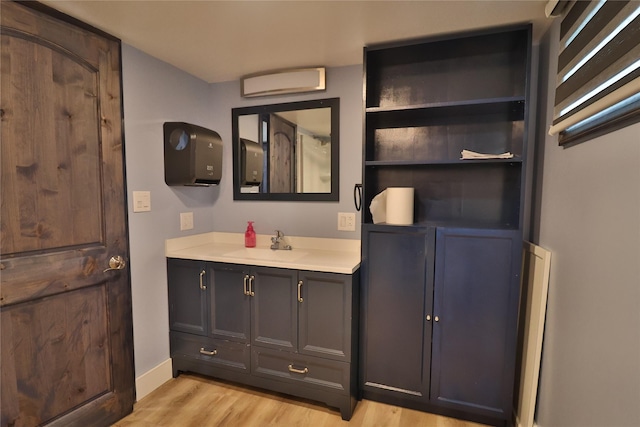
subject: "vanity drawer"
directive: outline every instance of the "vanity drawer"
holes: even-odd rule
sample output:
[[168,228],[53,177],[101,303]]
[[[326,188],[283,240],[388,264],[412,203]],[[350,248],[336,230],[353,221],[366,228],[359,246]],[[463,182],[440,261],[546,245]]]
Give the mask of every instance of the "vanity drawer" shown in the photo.
[[216,339],[178,332],[170,332],[170,349],[171,357],[180,357],[193,358],[212,365],[226,368],[248,373],[250,364],[250,353],[248,344]]
[[251,353],[251,366],[253,375],[274,379],[275,378],[285,382],[300,383],[314,388],[329,389],[340,394],[347,394],[349,389],[350,364],[348,363],[292,353],[253,346]]

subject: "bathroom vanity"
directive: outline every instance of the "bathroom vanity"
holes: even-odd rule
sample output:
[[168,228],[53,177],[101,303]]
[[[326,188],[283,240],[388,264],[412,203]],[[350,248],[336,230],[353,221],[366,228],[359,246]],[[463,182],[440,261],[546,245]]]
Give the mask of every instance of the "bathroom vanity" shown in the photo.
[[258,235],[256,248],[245,248],[243,233],[208,233],[202,235],[166,240],[169,302],[170,348],[174,377],[188,371],[322,402],[339,409],[343,419],[349,420],[356,405],[357,391],[357,360],[360,242],[352,240],[286,237],[293,250],[269,250],[268,236]]

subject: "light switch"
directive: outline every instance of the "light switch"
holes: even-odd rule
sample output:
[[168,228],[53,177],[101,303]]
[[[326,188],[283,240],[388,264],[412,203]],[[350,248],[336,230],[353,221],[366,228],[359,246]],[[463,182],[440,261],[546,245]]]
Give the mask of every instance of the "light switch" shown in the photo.
[[150,196],[150,191],[133,191],[133,212],[144,212],[151,211]]
[[183,212],[185,213],[180,213],[180,229],[181,231],[193,229],[194,227],[193,216],[193,212]]

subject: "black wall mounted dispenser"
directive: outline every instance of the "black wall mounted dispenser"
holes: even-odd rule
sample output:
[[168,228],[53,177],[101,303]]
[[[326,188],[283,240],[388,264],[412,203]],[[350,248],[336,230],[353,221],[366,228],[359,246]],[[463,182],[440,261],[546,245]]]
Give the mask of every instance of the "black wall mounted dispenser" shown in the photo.
[[217,132],[195,125],[182,122],[165,122],[163,126],[164,136],[164,151],[165,181],[167,185],[173,186],[182,185],[205,186],[220,183],[222,168],[222,140]]

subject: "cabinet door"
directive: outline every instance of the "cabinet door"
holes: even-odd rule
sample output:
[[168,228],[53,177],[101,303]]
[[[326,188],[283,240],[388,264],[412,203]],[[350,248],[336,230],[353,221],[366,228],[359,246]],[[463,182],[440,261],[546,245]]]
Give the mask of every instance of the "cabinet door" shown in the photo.
[[177,259],[167,259],[167,265],[170,330],[203,335],[207,335],[207,308],[206,304],[207,296],[207,278],[203,262],[197,261]]
[[363,308],[362,375],[363,390],[399,397],[422,401],[428,399],[428,391],[430,362],[431,322],[427,320],[432,304],[431,280],[429,276],[432,271],[427,260],[432,258],[433,231],[403,231],[391,226],[365,231],[363,244],[365,249],[363,261],[365,274],[362,295]]
[[519,292],[519,274],[522,244],[517,231],[493,230],[439,229],[437,233],[434,303],[434,316],[438,317],[433,329],[432,374],[431,398],[439,404],[493,416],[508,417],[512,403],[513,375],[515,356],[516,327]]
[[250,270],[245,266],[230,264],[208,263],[208,267],[210,287],[210,329],[209,334],[215,338],[224,339],[245,343],[249,343],[250,331],[250,298],[248,294],[248,281],[250,277]]
[[263,267],[254,267],[253,292],[251,308],[252,313],[251,320],[251,345],[256,344],[265,347],[289,350],[297,350],[297,271],[293,270]]
[[352,315],[351,302],[351,275],[336,274],[305,271],[299,271],[298,276],[297,294],[298,300],[299,332],[299,353],[339,360],[350,360],[351,354],[351,319]]

